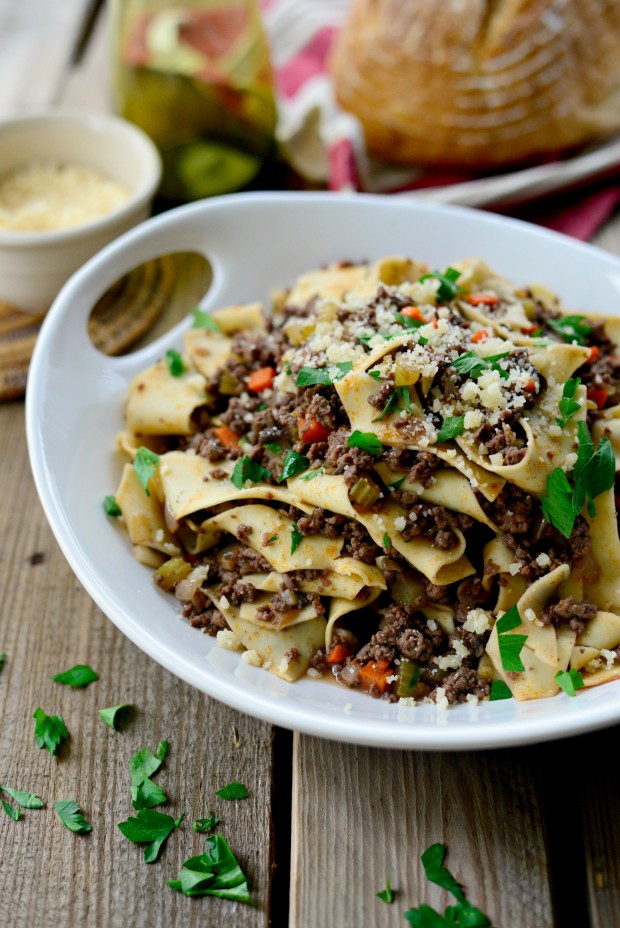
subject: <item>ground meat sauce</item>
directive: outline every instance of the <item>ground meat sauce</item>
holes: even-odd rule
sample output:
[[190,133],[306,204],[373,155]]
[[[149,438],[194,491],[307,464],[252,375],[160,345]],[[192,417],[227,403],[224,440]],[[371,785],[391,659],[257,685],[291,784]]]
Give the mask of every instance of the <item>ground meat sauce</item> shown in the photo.
[[[320,474],[342,477],[355,513],[379,520],[396,505],[403,514],[394,523],[403,542],[424,541],[432,551],[448,554],[464,539],[472,573],[447,584],[435,583],[409,563],[385,532],[382,545],[359,520],[318,505],[309,512],[280,502],[273,502],[294,524],[299,538],[343,539],[341,555],[381,570],[388,588],[381,592],[363,586],[357,597],[370,605],[345,615],[332,629],[331,641],[309,657],[312,672],[332,673],[343,686],[365,689],[371,696],[395,702],[399,698],[425,699],[443,705],[488,697],[493,676],[485,650],[496,616],[498,591],[517,575],[530,584],[562,564],[578,571],[590,563],[592,547],[588,520],[577,513],[568,534],[544,517],[541,496],[508,481],[491,502],[471,479],[477,501],[497,531],[433,497],[431,491],[460,448],[488,467],[520,465],[528,452],[528,437],[522,421],[550,386],[532,362],[530,352],[572,340],[553,301],[542,299],[534,289],[489,291],[434,272],[408,281],[405,271],[401,285],[383,283],[362,298],[323,299],[312,293],[299,303],[290,292],[281,297],[263,332],[237,332],[232,338],[229,358],[206,379],[205,398],[193,412],[194,435],[152,439],[159,453],[178,448],[211,463],[210,479],[229,481],[233,466],[247,461],[262,468],[261,482],[285,487],[284,458],[300,459],[304,480]],[[304,590],[317,584],[313,567],[280,573],[279,588],[268,600],[246,577],[273,572],[269,561],[252,546],[266,550],[277,538],[241,520],[234,537],[225,534],[216,546],[186,558],[193,567],[206,568],[210,596],[198,585],[182,612],[191,625],[213,636],[227,629],[225,610],[259,602],[255,620],[281,631],[306,606],[317,616],[329,615],[330,599]],[[577,342],[591,350],[587,360],[574,374],[587,389],[587,421],[591,427],[607,408],[620,403],[620,352],[601,323],[578,322]],[[353,443],[351,422],[337,383],[374,351],[375,363],[363,368],[377,383],[363,401],[368,431]],[[544,625],[581,633],[599,609],[595,603],[554,595],[537,618]],[[513,559],[509,572],[495,564],[484,548],[497,537]],[[248,497],[192,514],[193,523],[254,500]],[[298,647],[290,647],[284,657],[291,665],[304,659]],[[516,329],[510,319],[515,309],[529,324]],[[377,422],[391,425],[390,440],[383,440]],[[570,481],[575,461],[562,467]],[[398,338],[395,349],[383,351],[384,344]],[[405,667],[411,680],[403,690]]]

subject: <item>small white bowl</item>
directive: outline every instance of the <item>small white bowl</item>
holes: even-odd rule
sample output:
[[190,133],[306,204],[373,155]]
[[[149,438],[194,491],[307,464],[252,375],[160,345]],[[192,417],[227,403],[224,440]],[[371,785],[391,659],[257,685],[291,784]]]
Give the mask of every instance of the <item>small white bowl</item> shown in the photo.
[[44,113],[20,117],[0,122],[0,177],[13,170],[32,162],[60,163],[95,168],[131,190],[129,199],[109,213],[70,228],[38,232],[0,230],[0,298],[25,311],[40,314],[47,310],[64,283],[82,264],[115,238],[149,216],[153,198],[161,179],[161,162],[156,147],[145,133],[130,123],[115,116],[74,111],[50,111]]

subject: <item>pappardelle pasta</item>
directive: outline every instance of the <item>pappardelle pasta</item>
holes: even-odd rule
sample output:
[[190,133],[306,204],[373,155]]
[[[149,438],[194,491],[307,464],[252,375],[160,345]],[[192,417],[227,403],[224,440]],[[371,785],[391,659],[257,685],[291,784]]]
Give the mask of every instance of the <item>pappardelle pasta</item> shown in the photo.
[[620,319],[567,314],[554,294],[537,284],[518,289],[476,258],[437,271],[409,258],[389,257],[373,263],[338,263],[300,277],[290,289],[276,294],[269,312],[259,302],[228,307],[210,314],[197,310],[181,354],[175,350],[133,380],[128,391],[125,429],[116,442],[127,460],[110,514],[120,515],[139,560],[153,569],[156,584],[175,595],[189,623],[287,681],[330,673],[342,684],[391,701],[431,701],[440,706],[486,698],[528,700],[576,690],[620,678],[620,550],[614,481],[620,462]]

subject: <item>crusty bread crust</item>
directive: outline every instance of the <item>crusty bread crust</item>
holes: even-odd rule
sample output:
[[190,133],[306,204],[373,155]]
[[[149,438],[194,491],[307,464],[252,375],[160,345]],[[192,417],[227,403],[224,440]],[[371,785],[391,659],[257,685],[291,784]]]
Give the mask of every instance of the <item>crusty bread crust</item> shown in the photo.
[[351,10],[334,48],[331,65],[338,103],[361,119],[369,152],[382,160],[398,163],[460,167],[479,169],[514,164],[549,156],[620,131],[620,0],[366,0],[353,0]]

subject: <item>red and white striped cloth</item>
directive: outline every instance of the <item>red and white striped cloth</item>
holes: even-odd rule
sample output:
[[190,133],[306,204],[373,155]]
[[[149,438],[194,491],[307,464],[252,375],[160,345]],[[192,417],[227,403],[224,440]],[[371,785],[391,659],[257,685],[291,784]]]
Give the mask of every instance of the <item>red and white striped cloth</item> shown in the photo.
[[[378,162],[367,155],[360,125],[354,117],[342,111],[336,103],[328,70],[328,57],[334,40],[343,22],[350,0],[260,0],[264,21],[270,44],[279,108],[278,138],[285,156],[297,172],[310,182],[326,185],[332,191],[357,191],[400,194],[431,187],[439,188],[471,179],[461,175],[400,168]],[[573,192],[534,202],[525,194],[528,205],[521,206],[513,201],[509,210],[502,210],[585,240],[590,239],[620,204],[620,187],[616,180],[581,194]]]

